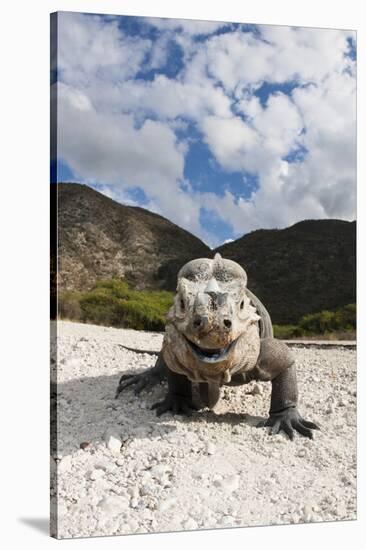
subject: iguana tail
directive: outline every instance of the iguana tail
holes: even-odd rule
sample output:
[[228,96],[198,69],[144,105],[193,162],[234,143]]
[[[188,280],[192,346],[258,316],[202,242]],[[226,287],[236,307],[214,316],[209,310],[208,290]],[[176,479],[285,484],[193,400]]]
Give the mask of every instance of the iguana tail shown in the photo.
[[158,355],[160,352],[160,350],[154,351],[156,350],[148,350],[133,348],[121,344],[117,344],[121,347],[128,350],[136,353],[154,355]]

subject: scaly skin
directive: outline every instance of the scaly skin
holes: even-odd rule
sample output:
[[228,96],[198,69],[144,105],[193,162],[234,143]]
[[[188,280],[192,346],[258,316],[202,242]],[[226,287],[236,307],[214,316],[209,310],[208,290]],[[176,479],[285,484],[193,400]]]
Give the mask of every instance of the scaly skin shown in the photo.
[[174,303],[167,316],[167,323],[162,349],[155,367],[146,373],[122,376],[117,391],[117,395],[128,386],[136,385],[135,393],[139,393],[144,387],[153,385],[160,381],[165,372],[168,379],[168,393],[165,399],[153,406],[159,416],[168,410],[177,413],[188,414],[197,409],[192,400],[192,383],[198,383],[203,404],[213,408],[219,399],[221,385],[242,385],[254,380],[271,381],[272,386],[271,405],[268,419],[261,425],[270,427],[273,435],[282,430],[293,440],[294,430],[311,439],[313,430],[318,428],[315,424],[302,418],[297,409],[298,394],[294,360],[288,347],[282,342],[273,338],[272,322],[264,305],[246,288],[247,278],[245,271],[235,262],[224,260],[217,254],[213,260],[205,259],[194,260],[183,266],[178,275],[178,283]]

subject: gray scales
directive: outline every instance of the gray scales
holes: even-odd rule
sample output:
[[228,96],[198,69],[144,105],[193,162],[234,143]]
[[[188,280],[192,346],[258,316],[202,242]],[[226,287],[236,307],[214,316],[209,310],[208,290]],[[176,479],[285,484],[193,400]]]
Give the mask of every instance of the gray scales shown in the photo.
[[[174,303],[168,313],[162,348],[154,368],[139,374],[126,374],[121,377],[117,390],[116,399],[128,386],[135,386],[135,393],[158,384],[166,378],[168,382],[168,392],[164,400],[153,405],[158,416],[168,411],[178,414],[190,415],[193,411],[206,406],[212,409],[220,399],[220,387],[224,385],[235,386],[249,383],[254,380],[271,382],[272,387],[269,417],[259,425],[271,427],[271,433],[276,434],[283,430],[292,441],[295,430],[307,438],[313,438],[312,430],[319,429],[317,425],[303,418],[297,409],[298,395],[295,362],[290,350],[285,343],[273,337],[273,330],[269,313],[261,302],[247,287],[247,276],[245,270],[234,261],[224,259],[217,253],[213,259],[202,258],[190,261],[180,269]],[[192,384],[198,384],[201,404],[197,406],[192,397]]]

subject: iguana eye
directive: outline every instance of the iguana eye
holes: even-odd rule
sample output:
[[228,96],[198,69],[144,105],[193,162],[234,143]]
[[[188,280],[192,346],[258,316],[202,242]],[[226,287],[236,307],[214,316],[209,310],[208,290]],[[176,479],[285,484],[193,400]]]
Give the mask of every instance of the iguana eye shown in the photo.
[[242,300],[240,304],[240,309],[242,310],[244,307],[244,300]]

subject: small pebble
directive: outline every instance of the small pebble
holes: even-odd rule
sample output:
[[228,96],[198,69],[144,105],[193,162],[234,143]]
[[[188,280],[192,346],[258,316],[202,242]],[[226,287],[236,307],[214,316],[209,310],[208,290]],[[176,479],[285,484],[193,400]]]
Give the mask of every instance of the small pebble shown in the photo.
[[163,512],[174,506],[176,502],[176,498],[172,497],[170,498],[169,498],[160,502],[158,506],[159,511]]
[[71,456],[69,455],[64,457],[63,457],[58,464],[58,472],[60,473],[64,473],[70,471],[72,465],[71,460]]
[[59,516],[63,516],[67,514],[68,512],[68,510],[65,504],[61,503],[60,502],[57,506],[57,515]]
[[104,498],[98,503],[98,507],[104,512],[110,514],[112,517],[118,515],[129,507],[129,499],[123,496],[117,495],[114,495]]
[[89,477],[91,480],[95,480],[99,479],[103,477],[105,473],[104,470],[100,469],[96,469],[92,471],[91,471],[89,475]]
[[231,516],[223,516],[223,518],[219,521],[220,525],[229,526],[230,526],[234,525],[235,521],[235,518]]
[[313,521],[312,508],[312,503],[306,503],[303,508],[302,511],[302,517],[303,521],[308,522],[309,522]]
[[339,518],[343,518],[347,515],[347,511],[345,505],[342,503],[341,503],[337,505],[336,509],[337,515]]
[[145,484],[140,487],[140,495],[142,496],[146,496],[150,495],[154,492],[154,488],[152,485],[148,484]]
[[197,523],[194,519],[190,517],[190,518],[183,523],[183,527],[187,530],[193,530],[198,528],[198,524]]
[[346,485],[351,485],[351,478],[347,475],[346,474],[341,477],[342,484],[343,482]]
[[107,464],[103,462],[97,462],[95,465],[95,469],[97,469],[105,471],[108,469],[108,464]]
[[122,443],[122,441],[119,435],[115,432],[107,431],[104,437],[106,445],[107,448],[111,451],[117,453],[119,453],[121,449]]
[[137,499],[139,495],[139,489],[137,485],[135,485],[133,486],[128,488],[127,491],[127,492],[132,498]]
[[216,449],[215,445],[211,442],[208,442],[206,445],[205,450],[208,455],[213,455],[215,453]]
[[75,370],[76,370],[80,367],[82,363],[82,359],[77,357],[72,357],[63,361],[65,365],[70,371]]
[[154,466],[150,469],[150,473],[152,477],[159,479],[161,479],[166,476],[166,473],[172,469],[166,464],[159,464]]
[[263,387],[260,385],[256,383],[253,385],[252,392],[251,390],[252,395],[263,395]]
[[230,493],[236,491],[239,487],[239,476],[237,476],[233,475],[225,478],[220,481],[217,481],[219,487],[222,488],[225,492]]

